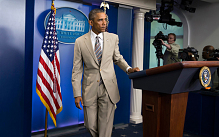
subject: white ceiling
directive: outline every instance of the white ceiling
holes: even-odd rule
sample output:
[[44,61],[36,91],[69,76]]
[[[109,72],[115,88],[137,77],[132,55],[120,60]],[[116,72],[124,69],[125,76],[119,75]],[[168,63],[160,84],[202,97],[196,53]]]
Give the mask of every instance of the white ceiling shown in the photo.
[[219,2],[219,0],[200,0],[203,1],[211,3]]
[[[199,0],[202,1],[212,3],[219,2],[219,0]],[[181,0],[173,0],[179,3],[181,3]],[[161,0],[156,0],[157,3],[161,3]],[[193,1],[194,1],[195,0],[193,0]]]

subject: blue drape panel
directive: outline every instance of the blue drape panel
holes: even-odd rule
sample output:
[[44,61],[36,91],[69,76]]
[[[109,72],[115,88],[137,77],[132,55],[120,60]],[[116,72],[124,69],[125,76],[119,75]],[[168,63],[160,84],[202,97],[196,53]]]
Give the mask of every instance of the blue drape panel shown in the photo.
[[[132,9],[123,8],[119,7],[118,10],[118,16],[117,29],[117,33],[119,36],[119,44],[120,52],[129,65],[131,65],[132,51]],[[131,81],[128,77],[126,73],[121,70],[118,66],[115,66],[115,68],[117,79],[119,89],[120,93],[120,101],[117,105],[118,108],[116,109],[115,113],[115,117],[114,124],[125,123],[129,123],[130,115],[130,95]]]
[[145,20],[144,27],[144,55],[143,64],[143,68],[144,70],[149,68],[149,63],[150,59],[149,61],[150,53],[150,43],[151,29],[151,22],[146,22]]

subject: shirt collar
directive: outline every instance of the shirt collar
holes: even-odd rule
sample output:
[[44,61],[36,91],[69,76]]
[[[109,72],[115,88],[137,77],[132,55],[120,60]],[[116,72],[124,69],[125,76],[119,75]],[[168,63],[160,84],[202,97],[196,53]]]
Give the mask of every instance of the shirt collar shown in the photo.
[[99,36],[100,39],[103,40],[103,32],[99,33],[101,34],[96,35],[91,29],[91,39],[95,39],[97,35],[98,37]]

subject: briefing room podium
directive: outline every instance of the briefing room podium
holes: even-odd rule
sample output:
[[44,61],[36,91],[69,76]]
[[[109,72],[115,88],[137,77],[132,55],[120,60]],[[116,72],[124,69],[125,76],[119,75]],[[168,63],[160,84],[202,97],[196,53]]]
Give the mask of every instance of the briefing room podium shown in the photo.
[[189,91],[200,90],[202,86],[199,79],[199,75],[200,69],[204,66],[208,66],[212,74],[219,66],[219,61],[184,61],[162,66],[141,71],[129,74],[129,78],[133,80],[133,88],[142,89],[142,103],[143,125],[143,137],[183,137],[183,133],[185,117],[187,105],[188,93]]

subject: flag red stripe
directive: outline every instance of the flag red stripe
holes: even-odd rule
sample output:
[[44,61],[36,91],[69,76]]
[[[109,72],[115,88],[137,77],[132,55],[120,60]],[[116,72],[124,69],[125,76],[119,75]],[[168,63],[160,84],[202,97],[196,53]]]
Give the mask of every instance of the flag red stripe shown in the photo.
[[51,89],[50,85],[44,77],[41,71],[38,69],[38,75],[42,80],[43,83],[48,90],[50,94],[57,109],[61,108],[60,107],[58,104],[57,99],[54,97],[52,87]]
[[38,71],[38,75],[42,80],[42,82],[49,92],[49,93],[52,98],[53,103],[54,103],[56,108],[59,108],[59,106],[57,106],[57,101],[53,94],[53,91],[46,79],[44,78],[42,73],[39,69]]
[[50,110],[54,118],[56,119],[56,115],[52,106],[51,105],[49,100],[42,90],[41,87],[37,81],[36,83],[37,89],[39,90],[42,97],[45,101],[49,107]]
[[51,70],[50,69],[47,64],[42,57],[41,55],[40,57],[40,61],[39,61],[48,74],[49,75],[51,80],[53,79],[53,74]]

